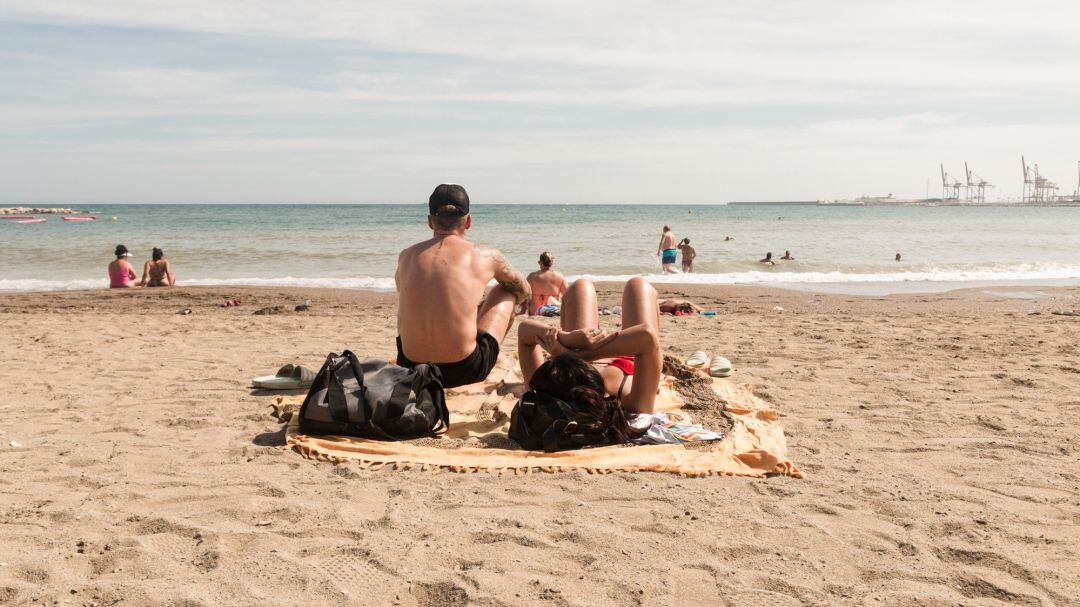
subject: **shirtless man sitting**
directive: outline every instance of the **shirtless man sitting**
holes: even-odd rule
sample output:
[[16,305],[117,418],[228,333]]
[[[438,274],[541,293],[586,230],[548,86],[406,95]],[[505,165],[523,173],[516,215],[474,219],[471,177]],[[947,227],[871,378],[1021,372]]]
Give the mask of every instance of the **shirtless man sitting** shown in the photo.
[[[529,300],[531,292],[525,277],[510,265],[500,251],[467,241],[464,236],[471,225],[468,194],[461,186],[444,184],[437,187],[429,199],[428,225],[434,233],[432,238],[409,247],[400,253],[395,278],[399,296],[398,317],[397,364],[410,368],[419,363],[431,363],[440,369],[444,388],[450,388],[483,381],[497,362],[501,343],[512,324],[516,309]],[[485,295],[486,286],[493,277],[497,284]]]

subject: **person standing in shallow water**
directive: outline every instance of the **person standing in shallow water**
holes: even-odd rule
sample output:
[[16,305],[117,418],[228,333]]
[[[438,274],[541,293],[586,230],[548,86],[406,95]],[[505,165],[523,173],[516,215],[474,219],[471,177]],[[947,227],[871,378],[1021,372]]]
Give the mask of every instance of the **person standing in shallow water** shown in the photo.
[[[432,237],[400,252],[395,276],[398,298],[397,364],[410,369],[420,363],[430,363],[439,368],[445,389],[483,381],[497,362],[501,343],[512,325],[516,309],[528,303],[531,291],[525,276],[511,265],[500,251],[468,241],[465,237],[472,225],[469,196],[461,185],[441,184],[429,197],[428,225],[433,231]],[[485,296],[485,289],[492,279],[497,283]]]
[[696,258],[696,249],[690,245],[690,238],[684,238],[677,247],[682,252],[682,271],[685,273],[692,273],[694,270],[694,261]]
[[540,269],[527,275],[527,280],[532,292],[528,311],[529,315],[540,315],[540,308],[546,305],[552,305],[559,306],[568,287],[565,277],[559,272],[553,269],[554,258],[550,253],[545,251],[540,256],[538,262]]
[[677,260],[677,251],[676,247],[677,237],[666,224],[663,228],[662,235],[658,246],[657,255],[661,257],[662,272],[667,273],[678,273],[674,266]]

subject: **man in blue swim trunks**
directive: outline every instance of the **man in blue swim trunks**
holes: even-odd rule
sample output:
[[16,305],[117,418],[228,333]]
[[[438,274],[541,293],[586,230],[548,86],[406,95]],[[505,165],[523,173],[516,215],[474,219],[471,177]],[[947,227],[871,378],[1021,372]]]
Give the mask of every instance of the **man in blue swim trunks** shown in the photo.
[[661,257],[662,271],[666,273],[679,273],[675,266],[677,259],[677,247],[676,249],[677,237],[666,224],[663,228],[663,232],[658,246],[657,255]]

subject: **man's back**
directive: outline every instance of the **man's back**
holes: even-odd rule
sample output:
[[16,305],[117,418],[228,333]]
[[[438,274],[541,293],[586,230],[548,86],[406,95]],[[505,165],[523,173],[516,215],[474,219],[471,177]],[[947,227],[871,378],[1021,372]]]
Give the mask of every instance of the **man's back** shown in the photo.
[[676,237],[674,233],[669,230],[665,230],[662,234],[660,246],[661,249],[671,249],[675,248],[676,242]]
[[399,294],[398,328],[403,350],[410,360],[428,362],[452,362],[461,360],[472,352],[476,344],[478,307],[483,299],[486,286],[494,275],[494,260],[475,244],[458,235],[436,237],[405,249],[400,255],[396,277]]

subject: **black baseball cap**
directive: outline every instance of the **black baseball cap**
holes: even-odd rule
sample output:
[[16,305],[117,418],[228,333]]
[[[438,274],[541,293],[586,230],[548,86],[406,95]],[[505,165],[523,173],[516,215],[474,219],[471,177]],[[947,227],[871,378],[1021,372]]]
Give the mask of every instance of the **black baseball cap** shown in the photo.
[[[431,215],[448,216],[463,216],[469,214],[470,203],[468,195],[462,186],[454,184],[441,184],[435,188],[429,199],[429,212]],[[445,210],[439,214],[439,209],[448,206],[455,207],[455,210]]]

